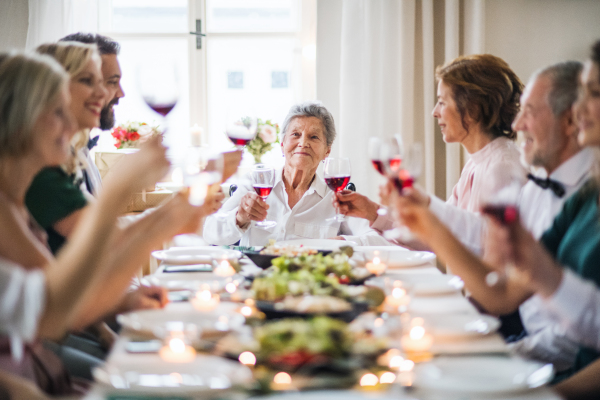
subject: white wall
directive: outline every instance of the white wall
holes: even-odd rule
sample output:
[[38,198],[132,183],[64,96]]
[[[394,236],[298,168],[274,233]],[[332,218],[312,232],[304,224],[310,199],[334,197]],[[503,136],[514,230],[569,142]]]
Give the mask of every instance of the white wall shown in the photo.
[[534,71],[541,67],[564,60],[586,60],[591,44],[600,38],[600,1],[596,0],[485,0],[485,51],[505,59],[521,79],[525,82]]
[[15,49],[24,49],[26,43],[28,24],[28,0],[0,0],[0,51]]

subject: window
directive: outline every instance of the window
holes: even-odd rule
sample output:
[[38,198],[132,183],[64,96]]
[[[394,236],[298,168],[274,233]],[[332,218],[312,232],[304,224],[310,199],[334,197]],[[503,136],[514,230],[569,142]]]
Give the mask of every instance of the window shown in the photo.
[[[189,126],[197,124],[204,129],[204,143],[222,151],[233,147],[223,131],[228,111],[244,108],[263,120],[270,119],[281,124],[290,106],[297,102],[315,98],[315,66],[314,53],[316,17],[316,0],[99,0],[99,32],[121,42],[122,49],[119,57],[123,74],[122,84],[126,95],[115,109],[117,123],[131,121],[162,122],[161,118],[146,106],[139,93],[139,85],[136,81],[140,68],[147,68],[154,63],[173,62],[176,66],[180,96],[177,105],[168,117],[169,130],[166,142],[175,156],[189,145]],[[196,49],[196,37],[188,33],[196,30],[196,20],[200,20],[207,36],[202,42],[202,49]],[[280,163],[282,159],[277,150],[265,160]]]

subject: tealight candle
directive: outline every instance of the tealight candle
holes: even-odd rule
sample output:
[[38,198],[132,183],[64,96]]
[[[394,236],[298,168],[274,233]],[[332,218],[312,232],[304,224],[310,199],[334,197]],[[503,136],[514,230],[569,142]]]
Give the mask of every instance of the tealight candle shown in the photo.
[[257,360],[256,361],[256,357],[252,352],[246,351],[240,354],[238,360],[239,358],[240,363],[244,364],[245,365],[251,367],[255,365]]
[[188,363],[194,360],[196,353],[195,349],[185,344],[184,340],[178,337],[173,337],[169,339],[168,344],[162,347],[159,352],[160,357],[167,362],[176,363]]
[[214,268],[213,273],[218,276],[225,277],[232,276],[236,274],[235,270],[227,259],[222,259],[218,264],[216,268]]
[[273,379],[273,383],[271,386],[273,390],[288,390],[292,389],[292,379],[290,375],[288,373],[284,372],[280,372],[275,375]]
[[382,262],[380,258],[376,256],[376,257],[373,258],[372,262],[368,262],[365,266],[368,271],[373,274],[378,276],[384,273],[387,268],[387,265]]
[[405,352],[410,353],[418,353],[427,352],[431,348],[433,343],[433,339],[432,335],[428,334],[423,326],[418,325],[411,328],[408,334],[404,335],[401,339],[401,344]]
[[203,130],[198,124],[194,124],[190,129],[190,141],[192,146],[199,147],[202,145],[202,140]]
[[386,296],[385,302],[387,306],[397,312],[405,312],[410,302],[410,297],[407,292],[405,288],[398,287],[394,287],[389,295]]
[[199,311],[205,312],[214,310],[220,302],[220,298],[218,294],[213,294],[209,289],[204,289],[199,291],[194,298],[190,299],[190,301],[195,309]]

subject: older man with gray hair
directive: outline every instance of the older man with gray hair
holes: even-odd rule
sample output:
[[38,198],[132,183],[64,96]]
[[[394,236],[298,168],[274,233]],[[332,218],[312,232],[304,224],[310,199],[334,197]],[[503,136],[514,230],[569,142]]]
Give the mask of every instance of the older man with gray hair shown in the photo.
[[[241,246],[259,246],[266,245],[270,239],[280,240],[295,239],[325,239],[330,238],[350,240],[362,245],[390,245],[376,231],[370,229],[365,219],[349,218],[341,222],[334,219],[336,211],[332,204],[333,191],[328,188],[323,178],[317,175],[317,167],[329,156],[336,133],[333,117],[326,108],[319,103],[308,102],[292,106],[283,123],[281,148],[285,158],[283,168],[275,171],[274,186],[265,201],[255,192],[250,177],[239,184],[238,188],[232,196],[223,206],[220,215],[208,217],[204,226],[203,237],[210,244],[230,245],[240,241]],[[276,221],[276,225],[268,227],[253,224],[252,221],[260,222],[265,220]]]

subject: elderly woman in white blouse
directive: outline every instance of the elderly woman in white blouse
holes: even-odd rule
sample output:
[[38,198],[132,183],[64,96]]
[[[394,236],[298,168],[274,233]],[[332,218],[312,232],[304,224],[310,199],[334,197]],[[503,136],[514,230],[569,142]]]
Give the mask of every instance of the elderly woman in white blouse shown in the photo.
[[[332,204],[333,191],[328,188],[323,178],[316,174],[319,164],[329,155],[336,133],[333,117],[324,106],[312,101],[292,106],[284,122],[283,126],[281,147],[285,158],[285,164],[282,170],[276,171],[275,184],[269,197],[264,202],[254,191],[249,178],[240,184],[235,193],[223,206],[221,212],[227,215],[224,220],[214,216],[208,217],[205,224],[203,234],[205,240],[210,244],[230,245],[240,241],[241,246],[258,246],[267,244],[269,239],[283,240],[307,238],[316,239],[325,239],[332,238],[350,240],[362,245],[385,245],[390,244],[369,227],[368,221],[356,218],[347,218],[341,223],[334,220],[336,210]],[[266,219],[276,221],[278,225],[268,228],[256,226],[251,221],[262,221]]]

